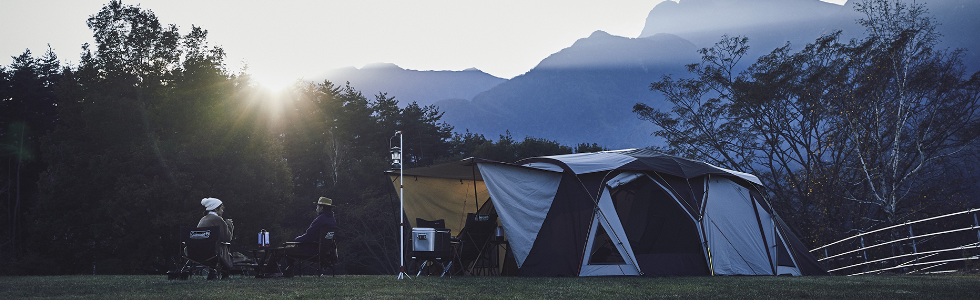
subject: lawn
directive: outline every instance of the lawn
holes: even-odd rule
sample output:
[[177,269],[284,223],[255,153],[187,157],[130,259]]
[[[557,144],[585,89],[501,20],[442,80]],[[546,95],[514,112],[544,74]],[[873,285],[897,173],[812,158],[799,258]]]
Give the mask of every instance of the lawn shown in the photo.
[[310,299],[318,298],[339,299],[618,299],[670,298],[795,299],[977,299],[980,292],[980,275],[829,277],[780,277],[758,276],[643,278],[633,277],[565,278],[477,277],[456,277],[452,278],[420,277],[398,281],[395,276],[363,276],[355,275],[261,279],[251,278],[235,278],[207,282],[199,276],[183,281],[172,281],[161,275],[107,276],[23,276],[0,277],[0,298],[37,299]]

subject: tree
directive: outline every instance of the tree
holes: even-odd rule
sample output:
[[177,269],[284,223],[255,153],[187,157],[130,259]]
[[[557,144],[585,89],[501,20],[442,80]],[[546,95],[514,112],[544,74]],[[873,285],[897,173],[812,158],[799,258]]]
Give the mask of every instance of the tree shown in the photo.
[[4,172],[0,179],[2,183],[0,194],[6,194],[4,203],[7,213],[2,217],[3,237],[0,249],[0,259],[5,263],[15,259],[21,254],[22,246],[23,221],[28,208],[36,202],[38,191],[36,184],[38,177],[45,167],[38,146],[41,137],[52,129],[57,119],[55,93],[56,87],[61,78],[60,62],[50,47],[43,57],[35,58],[29,49],[15,58],[9,69],[0,67],[0,157]]
[[736,75],[736,65],[747,48],[747,39],[725,37],[711,49],[701,49],[702,62],[688,67],[697,77],[676,80],[668,76],[650,86],[666,95],[673,108],[668,113],[641,103],[634,106],[634,112],[662,128],[654,133],[668,140],[668,151],[760,175],[778,212],[810,243],[826,242],[880,225],[896,224],[922,211],[947,209],[946,201],[960,191],[943,188],[949,175],[942,172],[955,169],[954,159],[972,151],[977,136],[978,75],[965,78],[959,51],[937,51],[933,49],[938,37],[923,7],[882,0],[866,0],[857,7],[867,17],[859,22],[869,27],[867,38],[845,44],[838,41],[839,33],[823,36],[794,54],[789,45],[776,49]]
[[[573,152],[571,147],[562,145],[555,141],[527,136],[520,142],[515,141],[508,130],[504,135],[500,135],[497,142],[487,139],[483,135],[471,133],[467,130],[465,134],[455,133],[451,141],[453,154],[443,161],[454,161],[474,157],[504,162],[515,162],[525,158],[550,155],[569,154]],[[606,150],[596,144],[591,145],[584,143],[578,145],[577,149],[589,152]]]
[[440,121],[442,115],[435,106],[421,107],[414,102],[400,109],[397,100],[382,92],[369,99],[349,84],[339,88],[330,82],[314,83],[298,83],[286,97],[286,120],[283,131],[286,158],[293,172],[295,198],[291,203],[287,213],[288,217],[281,223],[289,238],[306,228],[314,216],[310,214],[311,204],[320,195],[334,199],[343,242],[340,251],[344,258],[340,267],[350,274],[392,274],[398,271],[397,232],[398,201],[391,192],[391,184],[382,171],[390,169],[389,140],[397,130],[403,131],[405,141],[404,160],[407,167],[428,165],[448,154],[451,127]]
[[588,153],[595,152],[606,151],[610,150],[605,147],[601,146],[596,143],[589,144],[587,143],[580,143],[574,147],[574,153]]
[[906,202],[926,196],[921,193],[943,183],[932,180],[939,178],[951,159],[972,146],[980,135],[978,131],[977,113],[980,108],[980,72],[966,80],[960,50],[938,50],[934,48],[941,37],[935,30],[935,22],[922,4],[907,4],[898,1],[864,0],[855,7],[865,16],[859,23],[865,27],[869,36],[855,50],[856,56],[864,59],[853,65],[853,78],[859,78],[844,87],[851,98],[836,102],[836,109],[842,112],[850,143],[855,147],[855,164],[853,169],[860,181],[859,189],[848,190],[847,199],[876,207],[882,213],[880,217],[872,220],[873,224],[890,225],[900,223],[930,204],[911,204]]
[[838,42],[839,32],[819,38],[793,54],[789,44],[761,57],[745,72],[748,76],[739,88],[740,95],[733,105],[735,118],[744,121],[757,140],[753,152],[757,155],[752,162],[758,168],[754,171],[761,175],[772,196],[772,204],[785,216],[784,220],[806,235],[806,240],[815,241],[840,233],[836,224],[853,224],[853,218],[866,216],[862,211],[841,203],[841,199],[833,194],[841,190],[849,178],[845,177],[848,157],[853,150],[846,142],[846,131],[841,129],[839,117],[828,103],[840,100],[841,92],[835,88],[842,85],[846,77],[848,50],[846,46]]
[[250,83],[247,75],[230,75],[224,68],[224,50],[207,45],[205,29],[194,27],[183,37],[174,25],[162,26],[152,12],[113,1],[89,18],[88,24],[94,33],[97,50],[92,52],[86,44],[79,66],[62,80],[58,105],[61,124],[41,142],[48,167],[39,185],[42,192],[31,216],[33,261],[49,265],[45,272],[62,273],[118,273],[161,272],[173,267],[177,253],[176,227],[196,225],[203,210],[198,201],[205,197],[218,197],[227,203],[226,216],[236,218],[236,236],[243,237],[280,220],[285,200],[290,198],[291,186],[289,171],[282,157],[282,146],[274,131],[275,121],[263,109],[264,97]]
[[699,50],[703,62],[687,65],[688,71],[696,75],[696,79],[675,79],[669,75],[665,75],[662,80],[651,84],[651,90],[661,91],[672,106],[670,112],[665,112],[642,103],[634,105],[633,110],[641,119],[648,120],[661,128],[653,134],[667,139],[668,152],[705,161],[709,163],[740,171],[750,171],[754,161],[755,137],[752,132],[744,128],[746,124],[732,112],[732,102],[740,94],[736,87],[746,80],[744,75],[738,75],[736,67],[747,51],[747,38],[725,36],[713,47]]

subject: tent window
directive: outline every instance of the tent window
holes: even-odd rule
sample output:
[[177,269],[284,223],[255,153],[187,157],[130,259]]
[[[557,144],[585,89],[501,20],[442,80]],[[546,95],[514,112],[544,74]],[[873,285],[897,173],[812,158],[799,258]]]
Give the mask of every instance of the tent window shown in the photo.
[[684,209],[667,193],[647,178],[643,178],[622,186],[613,191],[612,199],[629,241],[635,254],[678,253],[700,253],[701,249],[699,235],[694,223]]
[[780,238],[778,234],[776,236],[777,249],[778,249],[777,255],[778,265],[781,266],[787,266],[796,267],[792,260],[781,238]]
[[595,237],[595,244],[590,255],[589,264],[622,264],[626,262],[622,257],[603,227],[602,224],[598,224],[598,231]]
[[674,193],[686,204],[693,215],[699,215],[701,205],[700,201],[703,197],[704,191],[703,177],[688,179],[662,174],[657,175],[651,175],[662,180],[671,190]]

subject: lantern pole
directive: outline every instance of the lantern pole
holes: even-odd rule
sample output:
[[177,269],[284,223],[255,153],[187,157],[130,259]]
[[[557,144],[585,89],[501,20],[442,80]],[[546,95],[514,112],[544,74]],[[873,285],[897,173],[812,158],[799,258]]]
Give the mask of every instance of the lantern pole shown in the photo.
[[[403,279],[407,278],[412,279],[405,273],[404,258],[405,249],[404,244],[404,185],[403,187],[404,180],[404,163],[402,154],[400,151],[404,151],[403,144],[403,131],[396,131],[395,135],[399,136],[399,149],[397,160],[399,171],[399,181],[400,205],[399,216],[400,220],[399,227],[400,247],[399,251],[400,255],[400,262],[399,273],[397,279]],[[395,158],[394,151],[393,152],[393,159]]]

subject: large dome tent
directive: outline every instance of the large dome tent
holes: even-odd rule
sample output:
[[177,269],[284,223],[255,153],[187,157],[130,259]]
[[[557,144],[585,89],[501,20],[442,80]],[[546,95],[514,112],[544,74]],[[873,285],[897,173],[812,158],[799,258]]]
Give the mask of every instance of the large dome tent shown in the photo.
[[[620,150],[529,158],[513,164],[472,158],[448,164],[405,170],[405,213],[411,222],[416,218],[446,220],[446,227],[456,232],[463,230],[465,216],[490,206],[506,236],[516,273],[525,276],[597,276],[630,275],[660,276],[713,275],[818,275],[826,272],[774,212],[762,196],[760,181],[753,175],[720,168],[705,163],[642,149]],[[398,171],[389,171],[389,175],[397,185]]]

